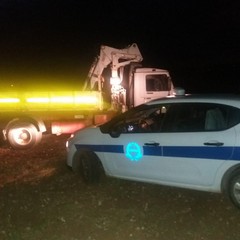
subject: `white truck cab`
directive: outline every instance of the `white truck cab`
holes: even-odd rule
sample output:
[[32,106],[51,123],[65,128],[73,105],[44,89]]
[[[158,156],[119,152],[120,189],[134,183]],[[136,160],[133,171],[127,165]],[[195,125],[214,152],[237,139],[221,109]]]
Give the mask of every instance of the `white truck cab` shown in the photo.
[[147,102],[155,99],[165,97],[173,94],[173,85],[170,76],[169,72],[167,70],[151,68],[137,68],[134,74],[134,106],[136,106]]

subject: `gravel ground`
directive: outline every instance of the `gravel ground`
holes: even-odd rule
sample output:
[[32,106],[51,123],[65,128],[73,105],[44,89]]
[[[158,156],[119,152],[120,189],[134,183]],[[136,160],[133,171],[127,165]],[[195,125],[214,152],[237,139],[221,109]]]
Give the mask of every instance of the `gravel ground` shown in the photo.
[[161,186],[120,180],[106,177],[97,185],[85,185],[79,176],[73,173],[66,165],[65,143],[67,136],[58,137],[46,135],[39,146],[30,150],[17,151],[5,146],[0,146],[0,240],[75,240],[79,239],[88,240],[118,240],[139,239],[184,240],[188,239],[195,240],[235,240],[240,239],[240,210],[233,206],[231,202],[223,195],[165,187]]

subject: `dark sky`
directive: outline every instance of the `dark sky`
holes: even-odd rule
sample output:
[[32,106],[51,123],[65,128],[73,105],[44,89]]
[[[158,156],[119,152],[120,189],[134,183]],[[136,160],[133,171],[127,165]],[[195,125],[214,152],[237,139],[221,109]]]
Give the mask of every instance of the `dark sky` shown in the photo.
[[139,0],[107,0],[103,1],[87,0],[0,0],[0,82],[14,85],[25,84],[32,85],[49,83],[70,86],[77,88],[85,78],[94,58],[99,52],[100,45],[107,45],[117,48],[122,48],[134,42],[138,44],[144,59],[143,65],[169,69],[176,86],[180,85],[188,91],[211,92],[240,92],[239,80],[240,68],[240,4],[236,1],[217,1]]

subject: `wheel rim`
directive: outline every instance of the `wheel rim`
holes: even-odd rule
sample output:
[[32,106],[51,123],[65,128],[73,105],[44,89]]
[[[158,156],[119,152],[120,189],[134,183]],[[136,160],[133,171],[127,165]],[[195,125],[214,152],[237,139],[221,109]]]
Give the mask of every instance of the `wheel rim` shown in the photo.
[[32,140],[32,136],[31,134],[27,129],[23,128],[18,128],[20,129],[14,129],[13,132],[12,131],[14,141],[19,145],[28,145],[31,141]]
[[234,197],[239,204],[240,202],[240,178],[238,178],[238,179],[233,186],[233,193]]

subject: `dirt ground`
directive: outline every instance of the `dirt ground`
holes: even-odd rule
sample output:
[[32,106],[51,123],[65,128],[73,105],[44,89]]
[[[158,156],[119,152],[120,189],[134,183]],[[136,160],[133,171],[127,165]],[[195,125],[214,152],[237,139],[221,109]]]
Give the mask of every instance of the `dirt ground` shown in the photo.
[[65,143],[67,136],[45,136],[40,145],[31,150],[17,151],[5,146],[0,146],[0,240],[80,240],[118,240],[139,239],[184,240],[188,239],[195,240],[234,240],[240,239],[240,210],[234,207],[228,199],[222,195],[166,187],[120,180],[106,177],[97,185],[85,185],[79,176],[73,173],[66,165]]

